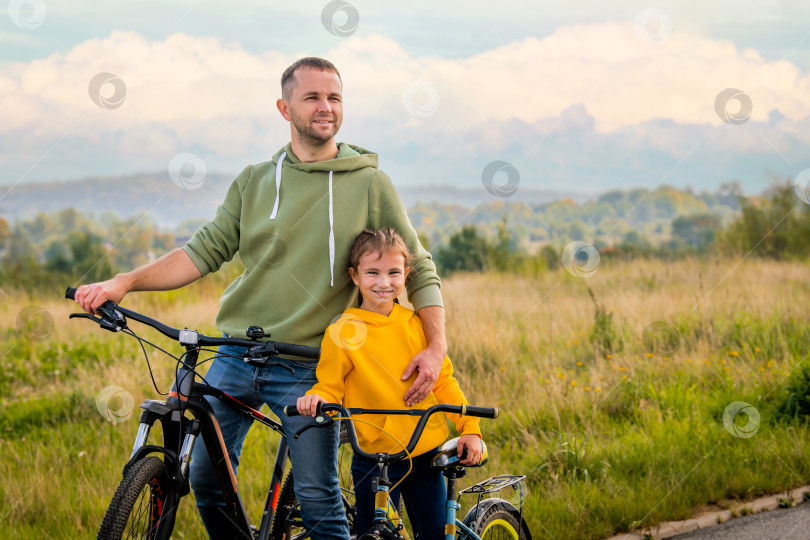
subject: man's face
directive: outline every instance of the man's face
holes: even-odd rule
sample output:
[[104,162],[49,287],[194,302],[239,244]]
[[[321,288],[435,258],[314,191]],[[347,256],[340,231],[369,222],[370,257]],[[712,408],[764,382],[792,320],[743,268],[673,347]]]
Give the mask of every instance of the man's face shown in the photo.
[[343,113],[342,106],[342,86],[338,75],[334,72],[305,67],[296,71],[293,76],[295,81],[293,88],[288,98],[283,100],[286,105],[286,113],[282,110],[284,117],[291,122],[294,132],[297,132],[300,141],[309,146],[322,146],[333,141],[341,125]]

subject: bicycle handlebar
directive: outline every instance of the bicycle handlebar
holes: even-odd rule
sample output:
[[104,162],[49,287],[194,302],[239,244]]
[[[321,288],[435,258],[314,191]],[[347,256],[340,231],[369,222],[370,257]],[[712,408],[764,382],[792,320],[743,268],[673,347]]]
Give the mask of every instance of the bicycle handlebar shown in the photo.
[[[248,347],[251,356],[256,358],[274,356],[281,354],[306,358],[319,359],[321,348],[275,341],[259,341],[239,338],[206,336],[186,329],[182,330],[168,326],[156,320],[131,310],[124,308],[109,300],[96,309],[103,315],[99,318],[80,313],[108,330],[116,331],[126,327],[126,317],[151,327],[168,337],[185,345],[192,345],[206,347],[225,345]],[[75,300],[76,288],[68,287],[65,293],[65,298]],[[192,344],[187,340],[191,337],[195,340]]]
[[[427,424],[429,417],[440,412],[447,412],[456,414],[494,419],[499,416],[499,409],[495,408],[461,405],[438,404],[422,410],[418,409],[371,409],[355,408],[347,409],[338,404],[325,402],[321,402],[317,405],[315,421],[317,423],[307,426],[294,435],[296,439],[307,428],[327,426],[334,420],[325,413],[336,412],[350,419],[353,414],[385,414],[421,416],[405,449],[395,454],[382,454],[372,455],[362,450],[359,445],[353,423],[348,421],[347,430],[350,442],[355,453],[369,459],[376,461],[380,459],[389,462],[398,460],[413,452]],[[289,417],[301,415],[295,406],[285,406],[283,411],[285,415]]]

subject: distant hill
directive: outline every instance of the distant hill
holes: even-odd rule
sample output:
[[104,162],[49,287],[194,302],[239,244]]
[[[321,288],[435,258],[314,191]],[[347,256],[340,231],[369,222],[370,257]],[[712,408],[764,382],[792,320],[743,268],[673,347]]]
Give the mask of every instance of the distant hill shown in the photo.
[[[663,186],[653,189],[613,190],[597,195],[526,188],[521,185],[511,197],[497,198],[481,187],[466,189],[444,186],[400,187],[399,192],[417,231],[427,236],[430,245],[440,243],[464,225],[476,225],[488,235],[496,234],[500,221],[505,220],[514,241],[530,252],[547,243],[561,243],[569,240],[598,239],[606,245],[618,244],[628,235],[639,235],[658,243],[669,237],[672,222],[676,217],[715,214],[725,221],[737,211],[739,190],[731,183],[715,193],[700,193]],[[53,214],[71,207],[104,228],[105,211],[126,220],[136,215],[147,214],[149,222],[174,235],[177,242],[185,241],[200,225],[213,216],[233,179],[229,175],[211,174],[195,189],[183,189],[173,183],[167,175],[154,173],[15,186],[5,193],[0,187],[0,217],[13,224],[30,221],[39,213]]]
[[593,199],[582,202],[567,198],[538,203],[508,199],[494,201],[467,207],[457,204],[416,204],[409,207],[409,216],[417,230],[427,235],[430,245],[440,242],[464,225],[474,225],[490,236],[496,233],[499,223],[503,220],[517,242],[529,251],[547,243],[597,239],[604,245],[618,244],[629,234],[642,236],[658,243],[669,237],[673,220],[682,216],[716,215],[723,221],[729,219],[738,208],[737,193],[732,189],[724,192],[695,194],[688,190],[678,190],[668,186],[661,186],[654,189],[611,190]]
[[[209,174],[197,190],[182,189],[171,181],[167,173],[123,176],[97,177],[71,181],[29,184],[16,186],[0,200],[0,215],[9,221],[26,220],[41,212],[50,213],[72,207],[84,213],[98,215],[108,211],[125,218],[138,214],[148,213],[151,221],[161,227],[174,228],[184,221],[193,218],[213,216],[217,206],[224,197],[232,178],[218,174]],[[0,197],[6,187],[0,186]]]
[[[71,207],[84,213],[98,215],[110,211],[124,218],[148,212],[151,221],[162,228],[175,229],[184,221],[212,217],[233,179],[233,175],[209,174],[199,188],[193,190],[183,189],[173,183],[167,172],[90,178],[60,182],[36,183],[13,186],[0,186],[0,215],[10,222],[29,219],[40,212],[51,213]],[[482,188],[460,188],[445,186],[420,186],[415,187],[397,187],[403,202],[408,207],[420,204],[455,205],[471,208],[479,204],[499,202],[542,204],[562,199],[570,199],[580,204],[595,199],[597,195],[521,187],[508,199],[499,199]]]

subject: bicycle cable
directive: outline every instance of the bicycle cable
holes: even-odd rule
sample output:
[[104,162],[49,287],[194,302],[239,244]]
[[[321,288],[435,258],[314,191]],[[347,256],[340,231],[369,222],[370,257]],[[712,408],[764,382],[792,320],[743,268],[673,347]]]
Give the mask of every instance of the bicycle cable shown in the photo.
[[141,346],[151,379],[156,392],[160,395],[164,396],[168,395],[168,392],[161,392],[156,383],[148,354],[144,346],[145,343],[171,357],[178,361],[179,359],[167,351],[153,343],[139,336],[131,329],[127,327],[121,330],[123,332],[135,338]]
[[[197,353],[202,352],[213,353],[213,356],[197,362],[193,368],[189,368],[188,372],[184,375],[183,379],[192,374],[200,378],[207,386],[211,387],[211,386],[202,374],[198,372],[196,368],[206,363],[213,361],[218,353],[216,350],[203,348],[194,349]],[[192,351],[187,350],[179,357],[170,356],[176,360],[175,369],[175,381],[178,380],[180,367],[183,363],[184,357]],[[179,388],[183,381],[178,381],[178,387]]]
[[[194,368],[189,368],[189,374],[193,373],[195,375],[204,383],[209,387],[213,387],[196,368],[206,363],[211,362],[218,357],[240,358],[239,356],[223,353],[217,350],[204,348],[198,348],[196,352],[204,352],[211,353],[213,356],[197,362]],[[176,359],[175,376],[175,381],[179,375],[179,368],[183,361],[183,358],[191,351],[185,351],[180,357],[176,357],[169,355]]]
[[413,461],[411,455],[408,451],[406,446],[397,438],[392,434],[373,422],[352,417],[337,416],[332,419],[335,420],[345,420],[364,423],[380,429],[381,432],[384,433],[394,440],[399,446],[401,446],[407,457],[409,462],[409,469],[398,482],[391,487],[389,492],[392,491],[403,482],[406,477],[413,471]]

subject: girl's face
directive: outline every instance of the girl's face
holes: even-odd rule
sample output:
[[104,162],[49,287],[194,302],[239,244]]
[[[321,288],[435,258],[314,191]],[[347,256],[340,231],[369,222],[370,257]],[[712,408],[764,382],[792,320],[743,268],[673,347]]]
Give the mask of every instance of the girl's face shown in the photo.
[[350,268],[349,273],[354,283],[358,286],[363,297],[362,308],[387,316],[389,315],[393,308],[394,301],[401,293],[405,285],[405,280],[409,271],[405,266],[405,259],[402,255],[390,251],[382,252],[368,252],[360,258],[357,268]]

